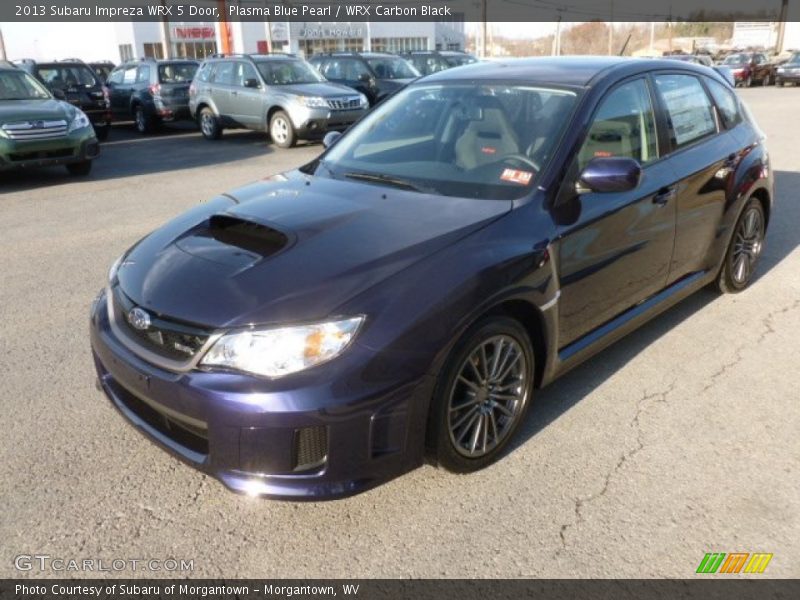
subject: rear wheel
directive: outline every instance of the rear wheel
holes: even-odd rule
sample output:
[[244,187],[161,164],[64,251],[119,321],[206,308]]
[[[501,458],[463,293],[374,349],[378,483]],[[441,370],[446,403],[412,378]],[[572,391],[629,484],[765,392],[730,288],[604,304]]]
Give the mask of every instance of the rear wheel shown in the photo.
[[527,410],[532,392],[534,368],[534,352],[526,331],[518,322],[510,318],[497,316],[484,319],[469,329],[454,348],[440,377],[432,403],[429,431],[429,443],[439,464],[448,470],[461,473],[476,471],[490,464],[499,458],[520,425]]
[[210,108],[204,107],[200,112],[198,116],[198,124],[204,137],[209,140],[216,140],[220,138],[222,134],[222,129],[216,116]]
[[85,176],[89,174],[91,170],[92,166],[92,160],[85,160],[83,161],[66,165],[66,168],[71,175],[76,176]]
[[752,76],[748,75],[744,81],[743,84],[744,87],[748,88],[752,86]]
[[771,76],[768,72],[762,80],[762,85],[766,87],[767,86],[771,85]]
[[270,120],[270,137],[275,144],[282,148],[292,148],[296,143],[296,134],[290,117],[283,111],[276,111]]
[[134,108],[134,118],[137,131],[141,134],[146,134],[152,132],[155,127],[155,119],[150,115],[148,115],[142,106],[139,105]]
[[98,140],[103,141],[107,140],[111,127],[109,123],[104,125],[100,125],[94,126],[95,134]]
[[745,289],[751,281],[759,258],[763,249],[764,240],[766,229],[766,222],[763,208],[759,200],[752,198],[747,204],[738,221],[717,281],[717,287],[723,293],[736,293]]

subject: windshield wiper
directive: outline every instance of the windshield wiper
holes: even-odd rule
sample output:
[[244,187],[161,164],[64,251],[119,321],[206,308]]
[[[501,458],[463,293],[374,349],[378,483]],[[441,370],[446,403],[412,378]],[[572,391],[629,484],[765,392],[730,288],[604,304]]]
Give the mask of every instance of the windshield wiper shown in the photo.
[[387,175],[356,172],[349,172],[344,175],[347,178],[390,185],[396,187],[413,191],[422,192],[427,191],[419,186],[407,180]]

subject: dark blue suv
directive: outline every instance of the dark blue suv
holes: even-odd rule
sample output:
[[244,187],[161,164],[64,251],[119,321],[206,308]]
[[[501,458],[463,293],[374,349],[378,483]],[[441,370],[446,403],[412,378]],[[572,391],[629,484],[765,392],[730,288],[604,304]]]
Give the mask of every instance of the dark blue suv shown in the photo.
[[452,471],[471,472],[501,457],[534,401],[535,391],[696,290],[711,283],[723,292],[742,292],[753,279],[771,212],[774,186],[763,136],[730,85],[710,69],[673,61],[602,58],[547,58],[475,64],[421,78],[385,101],[344,134],[328,133],[325,153],[307,165],[222,195],[185,213],[140,241],[112,266],[106,286],[91,310],[91,342],[100,385],[122,415],[163,447],[236,491],[282,498],[332,498],[357,493],[430,460]]

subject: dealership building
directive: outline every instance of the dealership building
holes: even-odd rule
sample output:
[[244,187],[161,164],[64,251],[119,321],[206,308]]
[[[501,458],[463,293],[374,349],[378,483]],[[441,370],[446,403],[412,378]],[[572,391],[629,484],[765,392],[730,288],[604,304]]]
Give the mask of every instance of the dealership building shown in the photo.
[[214,22],[127,22],[114,24],[120,61],[145,57],[178,57],[201,58],[217,52],[254,53],[272,51],[290,52],[307,57],[317,53],[341,51],[376,51],[399,52],[414,50],[463,50],[466,42],[465,23],[461,20],[450,19],[441,21],[413,22],[267,22],[238,21],[224,23]]

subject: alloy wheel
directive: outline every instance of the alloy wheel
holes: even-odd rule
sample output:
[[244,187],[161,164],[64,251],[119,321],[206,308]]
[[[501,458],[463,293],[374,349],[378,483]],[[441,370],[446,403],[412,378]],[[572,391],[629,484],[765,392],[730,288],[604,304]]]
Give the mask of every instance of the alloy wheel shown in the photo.
[[207,137],[212,137],[214,133],[214,124],[212,115],[208,112],[201,113],[201,129],[203,134]]
[[731,277],[737,285],[743,285],[750,279],[763,246],[764,228],[762,213],[757,208],[750,208],[741,220],[736,232],[732,258]]
[[483,341],[470,352],[460,368],[449,398],[447,422],[451,443],[460,455],[470,458],[484,457],[500,444],[513,429],[527,402],[529,385],[526,355],[520,343],[510,335],[498,335]]
[[280,116],[276,116],[272,122],[270,132],[272,138],[276,143],[283,144],[288,140],[289,134],[289,125],[285,119]]

